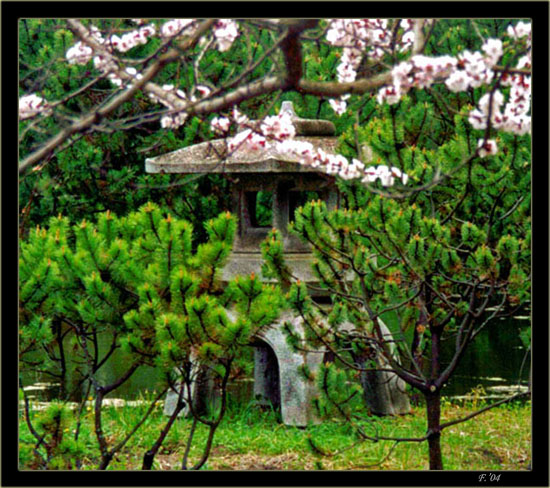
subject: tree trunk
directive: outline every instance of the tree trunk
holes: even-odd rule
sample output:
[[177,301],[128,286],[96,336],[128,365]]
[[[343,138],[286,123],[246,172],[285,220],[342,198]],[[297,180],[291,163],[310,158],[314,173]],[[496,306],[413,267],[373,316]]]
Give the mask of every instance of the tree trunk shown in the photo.
[[154,459],[166,437],[173,424],[184,407],[185,403],[183,400],[183,392],[186,385],[182,382],[178,396],[177,402],[175,408],[170,417],[153,446],[144,454],[142,466],[142,470],[152,470],[153,463]]
[[441,451],[440,436],[441,438],[440,423],[441,407],[440,402],[441,398],[440,391],[435,391],[437,392],[426,394],[425,396],[427,408],[428,430],[429,460],[429,470],[443,470],[442,456]]

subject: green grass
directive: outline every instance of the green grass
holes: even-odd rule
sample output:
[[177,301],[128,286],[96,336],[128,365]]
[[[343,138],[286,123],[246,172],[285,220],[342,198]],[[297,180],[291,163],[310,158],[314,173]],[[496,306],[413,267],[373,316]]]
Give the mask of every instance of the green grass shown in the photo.
[[[274,411],[263,411],[256,407],[231,405],[226,417],[216,432],[212,453],[204,469],[215,470],[303,470],[324,469],[427,470],[427,443],[402,442],[396,445],[388,441],[364,442],[349,448],[357,441],[349,427],[336,421],[328,421],[302,429],[283,425]],[[458,424],[445,430],[442,435],[444,467],[448,470],[525,470],[531,459],[531,402],[504,405],[491,410],[465,423]],[[140,469],[144,452],[150,448],[166,419],[159,406],[142,428],[112,462],[108,469],[125,470]],[[416,406],[411,414],[399,417],[371,418],[363,424],[366,431],[386,436],[422,437],[426,431],[425,408]],[[163,470],[179,469],[191,423],[190,419],[179,419],[172,428],[155,460],[154,469]],[[110,443],[118,442],[139,419],[146,407],[142,406],[132,407],[106,407],[104,414],[106,436]],[[96,469],[98,462],[98,451],[92,423],[92,412],[88,410],[80,435],[83,449],[82,469]],[[24,423],[20,423],[20,469],[33,469],[32,437]],[[465,416],[479,408],[480,404],[444,402],[442,422]],[[190,456],[190,463],[199,458],[207,434],[206,427],[197,430]],[[341,449],[341,455],[325,457],[316,456],[308,447],[308,435],[324,450],[333,452]],[[74,426],[69,426],[65,435],[70,435]],[[37,413],[33,411],[30,418],[35,418]]]

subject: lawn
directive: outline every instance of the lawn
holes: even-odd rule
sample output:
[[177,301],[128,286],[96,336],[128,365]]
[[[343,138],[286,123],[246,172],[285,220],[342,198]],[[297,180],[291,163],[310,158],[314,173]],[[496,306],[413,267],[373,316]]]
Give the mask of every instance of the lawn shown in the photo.
[[[394,443],[389,441],[365,442],[352,446],[357,440],[346,425],[330,419],[305,429],[286,426],[280,423],[276,412],[261,410],[253,405],[243,406],[232,405],[217,431],[212,451],[204,470],[311,470],[318,469],[341,470],[362,469],[385,470],[428,470],[427,444],[411,442]],[[446,470],[526,470],[531,460],[531,402],[517,402],[492,409],[470,421],[452,426],[442,433],[443,462]],[[138,432],[115,458],[108,469],[125,470],[140,469],[143,455],[152,445],[166,419],[160,405]],[[362,423],[367,433],[388,436],[421,437],[426,431],[425,412],[423,406],[414,406],[411,414],[399,417],[371,417]],[[174,470],[180,468],[191,420],[182,418],[176,421],[155,460],[154,470]],[[146,406],[109,406],[104,411],[105,428],[109,443],[116,443],[138,422]],[[80,432],[82,470],[96,470],[98,463],[98,450],[93,428],[93,412],[89,407]],[[33,469],[33,439],[24,421],[20,422],[20,469]],[[445,401],[442,422],[465,416],[480,407],[479,403]],[[206,429],[198,428],[190,454],[190,461],[199,456],[206,437]],[[341,453],[333,456],[316,456],[308,446],[309,435],[322,450]],[[72,424],[65,427],[65,435],[71,435],[75,428]],[[37,415],[38,410],[31,410],[31,420]]]

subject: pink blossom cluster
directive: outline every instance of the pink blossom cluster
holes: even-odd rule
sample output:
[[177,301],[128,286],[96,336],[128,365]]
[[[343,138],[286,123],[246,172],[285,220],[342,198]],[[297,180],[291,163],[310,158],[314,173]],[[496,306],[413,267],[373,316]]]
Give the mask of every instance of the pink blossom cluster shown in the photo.
[[[110,73],[106,77],[115,85],[119,87],[121,87],[123,82],[122,83],[122,79],[113,72],[108,72]],[[129,75],[137,80],[142,79],[142,74],[138,73],[136,69],[132,67],[127,67],[124,71]]]
[[456,59],[450,56],[430,57],[423,55],[415,55],[405,62],[400,63],[392,69],[392,85],[384,87],[378,93],[377,99],[379,103],[386,102],[390,104],[396,104],[411,87],[426,88],[430,86],[439,78],[448,74],[455,66],[457,62]]
[[292,115],[287,111],[281,111],[278,115],[265,117],[260,126],[261,133],[266,137],[278,141],[283,141],[289,139],[294,138],[296,134],[296,130],[292,120]]
[[[238,25],[233,19],[220,19],[214,24],[213,35],[217,49],[221,52],[229,50],[233,43],[240,34]],[[196,31],[198,24],[197,19],[174,19],[164,23],[160,29],[160,33],[161,37],[168,38],[177,37],[183,35],[193,35]]]
[[138,45],[142,45],[147,43],[149,38],[156,34],[156,28],[154,24],[149,25],[140,27],[140,28],[124,34],[120,37],[116,35],[112,35],[109,39],[109,44],[115,49],[121,52],[125,52]]
[[332,175],[335,175],[347,180],[356,179],[360,179],[362,183],[373,183],[379,179],[382,185],[386,187],[393,186],[398,179],[404,184],[407,183],[409,177],[398,168],[384,165],[372,166],[367,167],[358,159],[352,158],[351,162],[342,155],[328,153],[322,149],[314,147],[310,142],[297,140],[286,140],[278,144],[278,150],[284,153],[294,156],[302,164],[316,168]]
[[19,99],[19,111],[20,119],[23,120],[34,116],[40,113],[48,112],[50,108],[48,103],[44,99],[40,97],[35,94],[30,95],[24,96]]
[[211,122],[211,128],[215,133],[226,135],[234,122],[240,131],[228,141],[228,148],[230,152],[240,149],[244,149],[248,151],[255,151],[267,148],[271,141],[280,142],[294,138],[296,131],[292,119],[292,115],[288,112],[282,110],[278,115],[265,117],[260,124],[250,121],[248,117],[240,112],[237,108],[234,108],[231,119],[227,117],[216,117]]
[[[158,97],[152,93],[149,93],[149,96],[153,101],[158,102],[167,107],[169,110],[174,112],[161,117],[161,127],[166,128],[174,129],[183,125],[187,119],[187,114],[182,111],[177,111],[170,98]],[[174,85],[168,84],[170,85],[163,85],[162,88],[165,92],[173,93],[180,99],[183,101],[187,101],[187,95],[183,90],[177,89]]]
[[[492,126],[497,129],[521,135],[531,132],[531,118],[529,114],[531,106],[531,77],[523,73],[503,73],[500,82],[501,86],[510,86],[508,98],[503,111],[501,110],[505,100],[504,95],[497,89],[483,96],[478,103],[478,107],[470,112],[468,121],[476,129],[486,129],[489,118]],[[531,24],[520,22],[515,26],[509,25],[507,32],[514,40],[527,36],[527,54],[519,58],[516,68],[518,70],[531,68]]]
[[[93,40],[105,48],[106,53],[94,55],[94,51],[91,46],[81,41],[79,41],[66,51],[66,58],[70,64],[86,65],[89,61],[93,59],[94,67],[103,74],[115,85],[119,87],[122,86],[122,79],[115,73],[119,70],[117,64],[112,54],[114,49],[124,52],[137,45],[146,43],[148,38],[156,33],[154,25],[149,25],[126,34],[121,38],[113,34],[108,40],[104,39],[97,27],[91,26],[90,36]],[[135,68],[129,67],[125,69],[127,74],[138,79],[141,77]]]
[[160,29],[160,36],[164,38],[169,38],[179,36],[183,34],[191,35],[194,33],[197,26],[197,19],[174,19],[164,23]]
[[266,137],[252,129],[246,129],[238,133],[228,141],[228,151],[231,153],[237,150],[245,150],[248,152],[253,152],[258,151],[267,147],[269,143]]
[[238,24],[234,20],[230,19],[219,19],[216,23],[214,27],[214,36],[218,50],[222,52],[229,50],[235,40],[239,35]]
[[78,42],[66,51],[66,58],[69,64],[74,64],[85,65],[92,59],[93,55],[93,51],[91,47],[87,45],[80,41]]
[[[491,84],[498,76],[493,69],[503,55],[503,42],[498,39],[487,39],[482,47],[482,51],[471,52],[466,50],[455,58],[450,56],[430,57],[418,54],[392,68],[392,84],[381,89],[378,94],[379,103],[395,104],[412,88],[426,88],[444,79],[449,90],[456,92]],[[502,85],[511,87],[508,101],[503,113],[501,109],[505,98],[499,90],[484,95],[479,102],[479,106],[469,114],[469,121],[475,129],[486,129],[490,112],[492,126],[501,130],[518,134],[528,133],[531,129],[531,119],[529,115],[531,79],[525,74],[505,74],[500,79]],[[519,59],[517,69],[530,68],[531,64],[530,45],[530,24],[520,23],[515,26],[509,26],[508,34],[515,39],[528,36],[528,53]],[[491,97],[492,103],[488,102]]]
[[[375,60],[381,60],[385,53],[390,51],[393,35],[386,19],[329,19],[329,28],[326,35],[327,42],[335,46],[342,46],[343,50],[340,63],[337,68],[337,77],[339,82],[350,82],[355,81],[360,63],[365,56]],[[396,44],[396,48],[400,51],[406,51],[413,45],[415,37],[413,30],[413,22],[409,19],[403,19],[400,23],[400,28],[404,31]],[[347,106],[346,100],[350,95],[345,95],[337,99],[330,99],[329,102],[334,111],[340,115],[346,110]]]
[[370,183],[374,182],[379,178],[382,184],[382,185],[386,187],[394,185],[396,179],[400,180],[403,184],[407,184],[409,176],[396,167],[389,167],[385,165],[378,165],[376,168],[372,166],[365,169],[365,175],[362,180],[363,183]]
[[392,186],[397,179],[406,184],[409,176],[394,167],[390,168],[384,165],[366,168],[362,162],[355,158],[350,162],[344,155],[329,153],[320,148],[315,148],[311,142],[295,139],[296,130],[292,120],[295,115],[291,106],[284,104],[278,115],[266,117],[260,124],[255,123],[235,108],[231,117],[215,117],[211,122],[211,128],[216,134],[227,135],[232,124],[236,124],[240,131],[234,136],[228,139],[228,150],[232,152],[239,149],[251,152],[273,148],[279,153],[288,155],[294,158],[301,164],[313,167],[332,175],[338,176],[344,179],[360,179],[364,183],[373,183],[379,178],[383,186]]
[[[90,46],[86,44],[79,40],[77,43],[67,50],[66,54],[66,58],[69,64],[75,64],[84,65],[88,63],[93,57],[93,50]],[[103,44],[105,41],[97,27],[92,25],[89,32],[90,37],[99,44]]]
[[478,107],[470,112],[468,120],[474,128],[483,130],[487,128],[487,122],[490,116],[491,125],[497,129],[521,135],[531,132],[531,118],[528,114],[531,105],[530,100],[530,78],[520,74],[511,77],[505,82],[511,84],[510,95],[503,112],[502,107],[504,103],[504,96],[500,90],[495,90],[482,96],[478,103]]
[[[121,36],[113,35],[106,41],[94,25],[90,33],[93,38],[106,49],[107,53],[99,54],[95,56],[92,48],[86,44],[80,41],[70,48],[65,55],[71,64],[87,64],[92,58],[95,67],[109,79],[114,85],[121,87],[123,82],[118,74],[118,68],[114,59],[111,55],[115,49],[121,52],[125,52],[138,45],[147,43],[150,37],[157,35],[164,38],[176,37],[184,34],[192,35],[198,26],[197,19],[173,19],[162,24],[158,33],[154,24],[143,26],[142,19],[133,19],[140,27]],[[149,97],[153,100],[162,104],[173,112],[162,117],[161,126],[165,128],[177,128],[185,123],[187,116],[181,109],[181,105],[175,106],[173,97],[150,93]],[[239,34],[237,24],[229,19],[220,19],[215,25],[213,33],[218,49],[224,51],[228,49]],[[161,88],[168,93],[174,94],[183,101],[196,102],[196,96],[188,97],[186,93],[170,85],[166,85]],[[133,67],[127,67],[124,72],[137,80],[141,79],[142,75]],[[206,96],[211,92],[207,86],[197,85],[194,89],[202,97]]]
[[214,117],[211,122],[211,128],[215,133],[220,134],[227,134],[231,126],[231,120],[226,117]]
[[[103,46],[111,54],[115,50],[121,52],[125,52],[136,46],[146,44],[151,36],[156,35],[156,28],[154,24],[149,24],[119,36],[115,34],[111,35],[108,39],[104,39],[97,27],[93,26],[91,28],[90,35],[95,41]],[[114,63],[108,63],[104,56],[99,55],[95,56],[92,47],[81,41],[79,41],[67,50],[66,54],[66,58],[70,64],[86,65],[92,58],[96,68],[103,72],[111,71],[115,67]]]
[[531,24],[520,21],[515,25],[509,25],[507,29],[507,35],[514,39],[519,39],[527,36],[527,40],[528,44],[527,45],[530,49],[531,37]]
[[[164,128],[169,128],[174,129],[183,125],[187,119],[187,114],[174,104],[171,97],[166,97],[158,96],[150,92],[148,95],[150,99],[167,107],[172,113],[170,113],[161,117],[161,126]],[[171,84],[166,84],[161,87],[164,92],[174,95],[183,102],[187,101],[192,102],[197,101],[197,98],[192,94],[190,98],[183,90],[177,88]],[[197,85],[194,89],[203,97],[210,95],[210,89],[203,85]]]
[[490,140],[478,139],[478,156],[483,157],[494,155],[498,153],[498,147],[496,141],[491,139]]
[[[126,52],[136,46],[146,44],[151,37],[158,35],[162,38],[169,38],[184,35],[192,35],[198,26],[197,19],[173,19],[162,24],[158,33],[155,24],[142,25],[138,28],[119,36],[115,34],[111,35],[108,39],[104,39],[97,27],[92,26],[90,34],[93,39],[104,47],[110,54],[115,50],[122,52]],[[70,64],[86,65],[93,58],[95,67],[104,74],[116,71],[116,63],[103,55],[94,56],[94,49],[83,41],[79,41],[66,51],[66,58]],[[218,50],[227,51],[239,34],[237,23],[230,19],[220,19],[214,26],[213,34]],[[109,78],[116,86],[121,86],[121,79],[111,74]],[[135,23],[143,24],[142,19],[132,19]]]

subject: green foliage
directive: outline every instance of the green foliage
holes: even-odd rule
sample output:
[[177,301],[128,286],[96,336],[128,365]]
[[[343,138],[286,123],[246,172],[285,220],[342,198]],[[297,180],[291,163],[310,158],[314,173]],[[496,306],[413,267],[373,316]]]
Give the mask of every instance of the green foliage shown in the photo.
[[[348,99],[347,124],[341,134],[338,151],[348,158],[360,158],[367,166],[384,165],[396,167],[410,177],[406,186],[399,182],[392,188],[383,187],[380,181],[364,185],[355,182],[339,181],[340,208],[330,212],[323,201],[309,202],[297,210],[291,231],[312,248],[312,270],[330,299],[330,303],[317,303],[312,297],[314,289],[290,279],[283,256],[280,238],[275,232],[269,235],[262,247],[266,272],[288,285],[288,304],[304,318],[306,333],[300,336],[287,325],[288,341],[297,349],[319,349],[319,338],[339,360],[339,368],[350,375],[345,378],[332,367],[319,368],[318,380],[323,396],[316,401],[319,411],[336,413],[352,425],[344,384],[354,385],[352,371],[361,371],[361,357],[373,365],[371,352],[385,359],[411,385],[422,392],[440,392],[454,369],[441,364],[437,352],[440,339],[456,342],[456,364],[460,362],[462,352],[477,331],[486,326],[490,309],[495,317],[516,313],[520,307],[530,307],[530,136],[497,135],[499,154],[483,158],[471,157],[484,131],[472,129],[467,122],[467,115],[481,95],[480,90],[455,94],[435,85],[431,90],[411,90],[398,104],[377,106],[371,95]],[[480,49],[481,37],[471,34],[473,22],[450,20],[436,23],[437,34],[429,39],[428,54],[443,54]],[[502,33],[505,24],[491,21],[475,21],[480,32],[493,36]],[[392,316],[391,344],[376,328],[377,319]],[[348,118],[350,113],[356,114],[353,123]]]
[[[175,218],[150,201],[135,212],[119,217],[109,211],[99,215],[96,223],[85,220],[73,226],[62,216],[51,219],[49,227],[37,227],[28,240],[21,242],[21,280],[20,321],[22,362],[33,352],[50,372],[65,381],[67,348],[72,344],[71,360],[84,364],[81,377],[92,382],[98,395],[116,388],[138,368],[146,365],[155,368],[169,383],[175,370],[187,380],[191,367],[206,368],[213,379],[224,384],[232,373],[233,364],[242,369],[242,360],[253,337],[277,318],[281,304],[281,294],[276,286],[263,284],[256,276],[237,277],[227,283],[222,282],[221,272],[231,251],[236,225],[235,219],[228,211],[205,223],[206,241],[193,250],[193,227],[187,222]],[[75,441],[55,437],[44,446],[49,450],[46,465],[61,469],[66,460],[75,458]],[[99,374],[110,354],[118,347],[125,352],[127,364],[120,377],[101,383]],[[52,410],[37,427],[48,433],[62,429],[63,412]],[[96,428],[103,464],[110,461],[103,434]],[[113,345],[106,353],[99,350],[98,335],[109,337]]]
[[[471,157],[484,131],[471,129],[466,118],[481,96],[481,89],[453,94],[438,84],[427,90],[411,90],[397,105],[377,105],[375,93],[350,96],[346,113],[336,118],[326,99],[287,91],[280,97],[293,102],[300,117],[335,119],[340,153],[349,158],[358,157],[367,165],[396,166],[410,177],[407,187],[398,183],[390,192],[377,181],[366,188],[356,183],[338,182],[342,205],[333,212],[321,200],[310,201],[297,210],[291,230],[313,249],[313,270],[332,303],[318,306],[305,283],[295,282],[284,261],[282,237],[274,228],[262,246],[264,276],[278,279],[286,288],[286,298],[252,274],[223,285],[220,272],[230,253],[237,222],[229,214],[228,182],[221,176],[196,178],[144,174],[143,159],[210,139],[209,118],[191,117],[184,127],[172,132],[139,118],[160,107],[141,93],[121,107],[125,117],[119,126],[107,124],[105,133],[83,134],[44,166],[23,176],[19,185],[21,213],[20,294],[21,356],[38,353],[43,367],[63,370],[59,353],[72,343],[75,358],[92,370],[103,363],[94,345],[98,333],[112,334],[114,347],[124,349],[135,364],[151,364],[166,372],[195,358],[223,377],[225,366],[239,359],[241,349],[256,332],[273,321],[283,301],[304,317],[306,325],[303,337],[287,322],[288,343],[295,349],[329,344],[351,370],[357,367],[356,359],[371,350],[377,318],[392,313],[396,318],[394,348],[399,366],[418,376],[432,359],[427,353],[433,337],[449,333],[468,338],[485,308],[503,304],[502,313],[513,312],[530,301],[530,135],[498,134],[499,154],[481,159]],[[94,67],[66,64],[63,53],[75,40],[58,19],[25,19],[20,21],[20,94],[33,92],[50,100],[63,100],[97,75]],[[274,67],[271,57],[261,58],[275,41],[276,34],[251,23],[241,24],[246,31],[228,52],[204,51],[199,44],[162,72],[156,81],[187,90],[198,82],[221,87],[240,77],[257,79]],[[428,56],[480,49],[483,39],[503,35],[508,21],[444,19],[437,22],[425,48]],[[54,117],[20,123],[21,154],[24,158],[49,137],[59,120],[70,120],[105,102],[112,93],[108,80],[101,80],[91,89],[69,99]],[[349,392],[342,385],[355,379],[350,372],[323,365],[317,377],[324,396],[317,405],[325,412],[349,416]],[[305,42],[303,51],[305,78],[320,81],[333,80],[341,52],[323,42]],[[239,109],[254,119],[277,110],[279,93],[244,102]],[[159,39],[133,49],[127,56],[146,59],[160,47]],[[99,20],[100,28],[115,32],[132,27],[128,19]],[[258,223],[270,222],[268,194],[258,196]],[[245,60],[259,61],[251,73]],[[368,59],[361,66],[376,71]],[[392,62],[407,55],[396,53]]]
[[130,356],[130,360],[142,364],[153,364],[168,372],[182,362],[190,359],[195,350],[204,361],[226,361],[237,356],[239,349],[248,344],[250,337],[277,317],[280,302],[278,288],[264,284],[255,276],[235,278],[225,288],[221,286],[221,271],[230,253],[236,226],[235,218],[228,213],[223,213],[204,224],[209,240],[192,250],[193,226],[164,212],[156,204],[148,203],[135,212],[120,218],[110,212],[100,214],[96,223],[85,221],[70,227],[67,219],[60,216],[51,220],[48,228],[38,228],[21,247],[21,340],[27,350],[31,344],[42,345],[52,340],[51,319],[65,321],[73,326],[75,333],[85,330],[91,333],[102,331],[113,335],[118,343]]
[[[148,201],[154,201],[168,208],[178,217],[193,221],[196,241],[206,240],[202,222],[214,217],[229,206],[227,182],[219,176],[205,177],[197,181],[177,175],[153,175],[144,173],[144,158],[166,153],[211,138],[212,134],[204,120],[194,117],[179,131],[164,130],[157,122],[113,128],[110,132],[89,134],[73,140],[71,145],[54,156],[46,165],[24,175],[19,186],[21,235],[26,235],[34,225],[46,225],[52,215],[63,214],[73,222],[93,218],[98,213],[109,210],[117,214],[125,214],[136,210]],[[70,98],[63,106],[62,118],[80,116],[105,101],[112,88],[107,80],[100,81],[92,88],[72,98],[68,97],[99,74],[93,68],[66,63],[65,53],[76,41],[72,33],[64,27],[61,19],[23,19],[20,23],[19,53],[20,57],[20,95],[34,93],[51,101]],[[56,130],[54,117],[44,117],[39,120],[39,130],[32,130],[32,122],[22,121],[20,125],[21,141],[19,151],[22,159],[39,146]],[[127,119],[140,118],[144,113],[157,109],[148,97],[138,93],[135,98],[125,104],[123,110]],[[155,38],[146,45],[134,48],[129,54],[146,57],[158,49],[160,40]],[[133,25],[121,19],[98,20],[100,29],[127,29]],[[177,72],[169,66],[159,83],[168,83]],[[216,76],[216,65],[204,71],[210,76]],[[221,61],[210,53],[205,62],[207,66],[215,57],[218,66]],[[192,66],[187,73],[192,76]]]
[[34,452],[36,461],[43,469],[64,470],[74,469],[76,467],[75,462],[82,454],[84,449],[81,443],[75,440],[70,434],[70,426],[73,415],[66,405],[56,402],[51,402],[48,407],[40,412],[37,417],[34,424],[42,442]]

